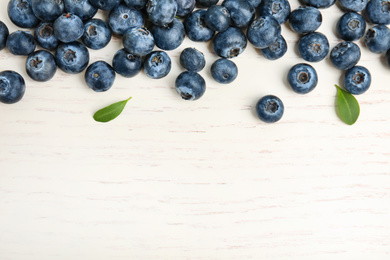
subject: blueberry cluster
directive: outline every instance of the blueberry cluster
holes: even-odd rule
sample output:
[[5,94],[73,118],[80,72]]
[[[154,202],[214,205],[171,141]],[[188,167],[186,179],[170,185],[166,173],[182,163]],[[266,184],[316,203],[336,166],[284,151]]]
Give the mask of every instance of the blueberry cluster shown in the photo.
[[[223,0],[220,5],[218,0],[10,0],[8,4],[8,14],[11,21],[20,28],[34,28],[34,35],[27,31],[17,31],[10,34],[5,24],[0,21],[0,49],[7,47],[12,54],[26,56],[26,73],[35,81],[48,81],[55,75],[57,67],[69,74],[80,73],[85,70],[85,82],[93,91],[100,92],[109,90],[114,83],[116,74],[129,78],[137,75],[142,69],[147,76],[153,79],[164,78],[171,71],[171,60],[167,52],[178,48],[186,37],[195,42],[212,42],[212,49],[220,58],[213,63],[210,70],[212,76],[218,83],[225,84],[233,82],[238,74],[238,69],[232,59],[245,51],[248,42],[261,51],[265,59],[274,60],[281,58],[287,51],[287,44],[281,33],[281,25],[288,21],[290,28],[301,36],[298,42],[298,52],[306,62],[319,62],[326,58],[330,52],[330,60],[336,68],[345,71],[344,86],[351,94],[362,94],[370,87],[371,79],[369,71],[358,64],[361,54],[359,47],[353,42],[365,36],[364,40],[368,49],[375,53],[386,53],[386,59],[390,66],[390,29],[385,25],[390,24],[390,0],[338,0],[338,4],[345,13],[337,23],[338,36],[343,40],[331,50],[326,36],[317,31],[322,22],[321,8],[327,8],[335,4],[336,0],[302,0],[302,6],[292,11],[288,0]],[[196,100],[204,95],[206,88],[205,80],[197,73],[205,67],[205,59],[204,54],[194,48],[185,48],[180,55],[180,64],[187,70],[176,77],[175,87],[179,95],[186,100]],[[307,94],[317,86],[318,78],[315,68],[307,63],[298,63],[291,68],[287,76],[289,84],[296,93]],[[13,71],[0,72],[0,101],[6,103],[17,103],[23,96],[25,89],[25,82],[19,74]],[[284,111],[284,105],[277,96],[267,95],[259,100],[256,106],[256,113],[262,121],[271,123],[280,120]],[[98,50],[104,48],[110,41],[113,34],[122,37],[123,47],[114,54],[111,65],[103,61],[97,61],[91,64],[88,49]],[[107,22],[94,17],[99,9],[107,12]],[[366,19],[360,14],[363,10],[369,23],[376,24],[366,32]],[[44,49],[36,51],[37,45]]]

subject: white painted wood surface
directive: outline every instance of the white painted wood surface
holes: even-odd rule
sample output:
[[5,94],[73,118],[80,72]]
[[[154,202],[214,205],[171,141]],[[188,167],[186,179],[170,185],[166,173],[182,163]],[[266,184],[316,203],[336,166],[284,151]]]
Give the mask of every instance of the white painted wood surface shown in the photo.
[[[24,69],[25,57],[11,56],[7,49],[0,52],[0,70],[12,69],[22,74],[27,82],[27,91],[22,101],[13,105],[0,104],[0,260],[63,259],[125,260],[132,259],[244,259],[279,260],[365,259],[390,260],[390,87],[390,69],[385,66],[382,56],[368,52],[361,41],[362,53],[360,64],[370,69],[373,79],[371,90],[357,98],[361,106],[361,116],[355,126],[348,126],[340,121],[335,112],[336,83],[341,84],[341,72],[333,68],[328,59],[314,64],[319,76],[319,86],[309,95],[298,95],[291,91],[286,82],[286,75],[289,68],[303,60],[298,57],[296,49],[297,36],[285,24],[281,30],[289,45],[289,51],[280,61],[267,61],[250,44],[242,55],[234,60],[240,69],[237,81],[229,85],[219,85],[210,77],[209,68],[216,57],[211,51],[211,45],[187,40],[176,50],[168,52],[173,62],[172,72],[163,80],[151,80],[142,74],[130,80],[118,76],[114,87],[106,93],[95,93],[84,84],[83,74],[69,75],[59,71],[51,82],[39,83],[30,80]],[[200,73],[207,81],[207,90],[203,98],[195,102],[182,101],[174,91],[174,79],[183,70],[178,63],[179,52],[187,47],[195,47],[206,53],[207,67]],[[279,96],[285,104],[285,115],[278,124],[266,125],[256,118],[253,107],[257,100],[268,93]],[[121,116],[107,124],[95,123],[91,117],[100,107],[133,96]],[[327,35],[333,48],[339,41],[335,35],[335,24],[342,13],[337,6],[322,10],[323,24],[319,30]],[[120,39],[115,37],[106,49],[99,51],[90,51],[91,61],[104,60],[110,63],[116,50],[122,47]],[[6,1],[1,1],[0,18],[13,31],[17,30],[6,15]],[[298,7],[298,1],[290,1],[292,8]]]

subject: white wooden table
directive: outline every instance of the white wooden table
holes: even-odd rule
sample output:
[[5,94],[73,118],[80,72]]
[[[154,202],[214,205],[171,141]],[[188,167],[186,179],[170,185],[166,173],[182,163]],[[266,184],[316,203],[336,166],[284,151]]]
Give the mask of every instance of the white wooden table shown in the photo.
[[[285,79],[289,68],[302,61],[296,50],[297,35],[284,24],[281,30],[289,45],[288,53],[281,60],[269,61],[250,45],[243,54],[234,60],[239,69],[239,77],[230,85],[218,85],[210,76],[209,67],[217,58],[209,44],[192,42],[188,39],[176,50],[168,52],[173,62],[171,74],[160,80],[152,80],[141,74],[131,80],[118,76],[112,89],[104,93],[95,93],[84,84],[84,74],[68,75],[59,70],[53,80],[42,84],[32,81],[24,70],[25,57],[12,56],[7,50],[0,51],[0,70],[16,70],[26,79],[27,89],[23,100],[13,105],[0,105],[0,260],[41,260],[172,259],[243,259],[280,260],[365,259],[390,260],[390,71],[380,55],[369,53],[361,40],[362,59],[358,64],[369,68],[373,78],[370,90],[357,98],[361,106],[361,114],[356,125],[348,126],[337,117],[335,110],[336,90],[333,84],[341,84],[341,72],[332,67],[329,59],[312,64],[318,72],[319,84],[314,91],[306,95],[297,95],[289,87]],[[174,89],[174,80],[182,70],[178,60],[181,51],[187,47],[196,47],[206,55],[207,65],[201,73],[207,83],[207,90],[202,99],[192,102],[181,100]],[[267,94],[279,95],[285,105],[285,115],[277,124],[263,124],[255,115],[253,108],[258,99]],[[108,124],[96,123],[91,116],[101,107],[133,96],[121,116]],[[332,48],[340,41],[335,35],[336,22],[342,13],[337,6],[322,10],[323,23],[319,30],[327,35]],[[111,63],[114,53],[122,47],[120,38],[113,38],[108,47],[99,51],[90,50],[91,61],[103,60]],[[6,1],[1,1],[0,19],[8,25],[11,32],[17,30],[6,15]],[[299,6],[298,1],[290,1],[293,9]]]

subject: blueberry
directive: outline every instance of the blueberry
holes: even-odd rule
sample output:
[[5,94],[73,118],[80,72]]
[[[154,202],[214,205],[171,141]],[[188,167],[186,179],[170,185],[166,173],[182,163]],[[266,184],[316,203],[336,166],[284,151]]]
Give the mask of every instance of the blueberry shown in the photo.
[[281,26],[275,18],[271,16],[260,16],[253,21],[248,28],[247,33],[247,37],[249,42],[251,42],[254,47],[259,48],[265,48],[276,42],[281,33]]
[[198,72],[202,70],[205,66],[206,63],[205,58],[203,53],[194,48],[186,48],[181,52],[180,57],[180,65],[189,71],[193,71]]
[[13,23],[19,27],[24,28],[32,28],[38,25],[40,21],[34,14],[31,7],[31,0],[10,0],[8,4],[8,15],[10,19]]
[[193,41],[201,42],[205,42],[211,40],[214,35],[214,31],[211,29],[207,27],[205,20],[207,10],[196,10],[189,15],[184,22],[185,30],[189,39]]
[[63,0],[64,4],[65,12],[74,14],[84,21],[88,20],[94,17],[98,10],[98,9],[89,2],[89,0]]
[[378,0],[370,0],[367,4],[365,11],[366,11],[366,16],[368,20],[372,23],[377,24],[383,24],[387,25],[390,24],[390,1]]
[[316,31],[321,25],[322,23],[322,17],[321,13],[317,8],[309,6],[305,6],[307,7],[299,7],[291,12],[289,16],[289,23],[292,30],[298,33],[303,34],[304,34]]
[[371,52],[380,54],[381,53],[385,53],[390,47],[390,30],[387,26],[383,25],[377,25],[372,28],[369,29],[366,34],[364,39],[367,47]]
[[144,66],[143,66],[145,74],[149,77],[153,79],[159,79],[164,77],[168,75],[171,69],[171,60],[166,52],[162,51],[153,51],[145,57],[144,62]]
[[281,100],[277,97],[273,95],[266,95],[259,100],[256,105],[256,111],[257,115],[263,122],[270,123],[274,123],[280,120],[282,117],[284,113],[284,106]]
[[76,15],[70,13],[66,13],[58,17],[53,24],[54,34],[58,40],[59,39],[62,42],[67,43],[75,41],[79,39],[80,39],[84,32],[84,25],[81,19]]
[[311,65],[305,63],[301,63],[295,65],[289,70],[287,78],[290,85],[293,91],[299,94],[305,94],[311,92],[317,85],[318,81],[318,77],[316,71]]
[[340,6],[343,10],[348,11],[360,12],[364,10],[365,9],[368,2],[368,0],[358,0],[360,1],[352,0],[339,0],[338,2]]
[[351,68],[357,64],[360,59],[361,54],[359,46],[352,42],[342,42],[338,44],[332,49],[332,50],[330,54],[330,59],[334,67],[341,70],[346,70]]
[[308,34],[301,37],[298,43],[298,50],[300,54],[303,59],[309,62],[317,62],[322,60],[328,55],[329,51],[329,43],[326,36],[323,34],[318,32],[314,32]]
[[191,13],[194,9],[196,1],[194,0],[176,0],[177,4],[177,10],[176,15],[180,17],[185,17]]
[[218,0],[196,0],[196,5],[200,6],[201,7],[205,7],[207,8],[213,5],[215,5],[220,1]]
[[333,5],[335,4],[336,0],[302,0],[302,1],[304,4],[318,8],[328,8]]
[[111,10],[120,4],[121,0],[89,0],[89,1],[93,6],[97,8],[105,11],[109,11]]
[[116,77],[114,69],[107,63],[103,61],[97,61],[88,66],[88,67],[85,73],[85,80],[87,84],[90,88],[96,92],[104,92],[110,89],[114,83]]
[[176,18],[171,23],[165,26],[159,26],[153,25],[151,29],[151,33],[153,34],[156,46],[163,50],[173,50],[179,47],[182,43],[185,37],[185,31],[184,26],[180,20]]
[[90,20],[84,24],[84,32],[82,38],[81,38],[86,47],[96,50],[97,50],[101,49],[108,45],[108,44],[111,40],[112,36],[111,31],[107,23],[100,19],[95,18]]
[[141,71],[143,62],[142,63],[142,58],[133,54],[129,53],[128,53],[124,48],[116,52],[113,59],[113,67],[117,73],[127,78],[130,78],[135,76]]
[[130,28],[137,27],[141,27],[143,24],[143,18],[142,14],[139,10],[131,8],[123,4],[121,4],[116,7],[110,11],[108,19],[108,23],[110,27],[115,34],[122,35]]
[[246,48],[247,44],[247,40],[244,33],[239,28],[235,27],[230,27],[226,30],[218,33],[213,39],[213,48],[215,53],[219,56],[225,58],[232,58],[236,57],[242,53]]
[[206,88],[206,84],[205,81],[202,76],[197,73],[197,72],[190,71],[186,71],[179,74],[175,81],[175,88],[178,94],[185,100],[189,100],[193,101],[198,99],[202,97],[205,92]]
[[54,32],[53,24],[51,23],[41,22],[35,29],[34,33],[34,37],[36,41],[41,47],[50,50],[52,50],[56,49],[59,43],[59,40],[55,37]]
[[282,35],[280,35],[277,40],[276,42],[265,48],[261,49],[261,51],[264,57],[269,60],[275,60],[281,58],[287,51],[287,44],[285,40]]
[[164,26],[172,22],[176,15],[177,9],[178,8],[177,4],[175,0],[149,0],[147,3],[146,8],[147,14],[149,19],[152,23],[160,26]]
[[56,19],[62,14],[64,13],[64,4],[62,0],[31,0],[31,7],[34,14],[37,18],[44,22],[52,22]]
[[228,84],[232,82],[237,78],[238,74],[238,69],[235,63],[232,61],[225,58],[220,58],[213,63],[210,70],[212,77],[219,83],[224,84]]
[[348,41],[353,41],[359,39],[363,37],[366,29],[366,24],[365,20],[362,15],[359,14],[354,12],[349,12],[342,15],[337,24],[337,30],[339,35],[341,39]]
[[142,9],[145,7],[148,0],[124,0],[124,3],[128,6],[132,8],[139,9],[137,10]]
[[6,46],[6,42],[9,35],[9,31],[6,25],[1,21],[0,22],[0,50],[4,49]]
[[370,73],[365,67],[361,66],[355,66],[345,72],[344,79],[344,86],[346,90],[352,94],[356,95],[361,94],[367,91],[369,88],[371,84],[371,75]]
[[286,22],[291,11],[291,8],[288,0],[263,0],[257,9],[260,16],[272,16],[277,20],[279,24],[282,24]]
[[0,73],[0,102],[7,104],[11,104],[15,103],[19,101],[23,98],[25,91],[25,82],[22,76],[16,72],[14,71],[3,71],[1,72]]
[[9,51],[14,55],[22,55],[26,56],[33,52],[35,50],[36,46],[35,39],[34,41],[34,36],[28,31],[19,31],[21,30],[11,33],[8,37],[6,43],[6,45]]
[[128,52],[138,56],[144,56],[152,52],[153,49],[155,44],[154,38],[152,34],[146,29],[142,27],[136,27],[128,30],[127,30],[123,36],[123,43],[124,47]]
[[253,19],[255,14],[255,10],[253,6],[246,0],[225,0],[222,2],[222,6],[226,7],[229,11],[232,22],[233,25],[239,27],[245,27],[249,25],[249,24]]
[[255,8],[257,8],[259,6],[262,1],[263,0],[248,0],[249,3]]
[[26,71],[30,78],[36,81],[44,82],[52,79],[56,72],[57,71],[57,67],[54,56],[49,52],[44,50],[40,50],[32,53],[29,55],[26,61]]
[[64,43],[59,45],[56,52],[55,57],[57,65],[60,69],[67,73],[72,74],[76,74],[81,72],[88,66],[89,60],[89,54],[88,50],[82,43],[76,42],[72,42],[70,43]]
[[229,11],[224,7],[220,5],[214,5],[208,8],[204,18],[207,26],[214,31],[223,31],[227,29],[230,25],[231,21]]

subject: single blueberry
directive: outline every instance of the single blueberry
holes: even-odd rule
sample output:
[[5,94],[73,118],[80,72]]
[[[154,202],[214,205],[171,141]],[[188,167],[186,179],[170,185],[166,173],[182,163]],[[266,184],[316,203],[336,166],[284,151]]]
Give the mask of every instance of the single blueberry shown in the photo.
[[305,63],[300,63],[295,65],[289,70],[287,78],[288,82],[291,87],[293,91],[299,94],[306,94],[310,92],[316,87],[318,82],[318,78],[316,70],[310,65]]
[[146,11],[149,19],[152,23],[160,26],[164,26],[172,22],[176,15],[177,10],[178,6],[176,1],[174,0],[149,0],[147,3],[146,7]]
[[89,54],[88,50],[82,43],[76,42],[69,43],[64,43],[59,45],[55,54],[56,63],[58,67],[65,72],[71,74],[76,74],[81,72],[88,66],[89,60]]
[[198,99],[202,97],[205,92],[206,88],[206,84],[205,81],[202,76],[197,73],[198,72],[190,71],[186,71],[184,72],[183,72],[176,78],[175,83],[175,88],[178,94],[185,100],[189,100],[193,101]]
[[145,74],[149,77],[153,79],[159,79],[164,77],[168,75],[171,69],[171,60],[167,53],[163,51],[153,51],[145,57],[144,61],[144,65],[143,67]]
[[116,76],[114,69],[107,63],[104,61],[97,61],[88,66],[88,67],[85,73],[85,79],[86,83],[90,88],[96,92],[104,92],[110,89],[114,83]]
[[10,0],[8,4],[8,15],[10,19],[13,23],[19,27],[24,28],[32,28],[38,25],[40,21],[34,14],[31,7],[31,0]]
[[0,73],[0,102],[7,104],[11,104],[15,103],[19,101],[23,98],[25,91],[25,82],[22,76],[16,72],[14,71],[3,71],[1,72]]
[[275,60],[281,58],[287,51],[287,43],[282,35],[280,35],[276,41],[276,42],[265,48],[261,49],[261,51],[264,57],[269,60]]
[[31,0],[31,7],[34,14],[37,18],[44,22],[52,22],[56,19],[62,14],[64,13],[64,4],[62,0]]
[[357,95],[362,94],[368,90],[371,84],[371,75],[369,71],[365,67],[361,66],[355,66],[345,71],[344,80],[344,86],[346,90],[352,94]]
[[366,46],[371,52],[380,54],[381,53],[385,53],[389,48],[390,50],[390,30],[387,26],[383,25],[376,25],[368,30],[364,38]]
[[49,50],[53,50],[57,48],[59,41],[54,34],[54,31],[53,24],[51,23],[42,22],[35,28],[34,33],[34,37],[36,41],[41,47]]
[[184,23],[186,33],[189,39],[193,41],[201,42],[205,42],[211,40],[214,35],[214,31],[208,27],[207,26],[205,20],[206,12],[208,11],[200,9],[193,12],[187,17]]
[[214,5],[208,8],[204,18],[207,26],[212,30],[217,31],[217,32],[226,30],[230,26],[231,22],[229,11],[224,7],[220,5]]
[[321,25],[322,23],[322,17],[321,13],[317,8],[310,6],[306,6],[304,7],[299,7],[291,12],[289,16],[289,23],[292,30],[300,34],[304,34],[316,31]]
[[153,25],[151,29],[151,33],[153,34],[156,46],[163,50],[173,50],[179,47],[182,43],[185,37],[185,31],[184,26],[180,20],[176,18],[171,23],[165,26],[159,26]]
[[108,23],[111,29],[115,34],[122,35],[126,32],[125,31],[131,28],[136,27],[141,27],[143,24],[143,18],[142,14],[139,10],[132,8],[129,7],[123,4],[121,4],[116,7],[110,11],[108,19]]
[[341,8],[345,11],[349,11],[360,12],[364,10],[365,9],[368,2],[368,0],[358,0],[360,1],[352,0],[338,0],[338,2]]
[[139,9],[137,10],[142,9],[145,7],[148,0],[124,0],[124,3],[128,6],[132,8]]
[[191,13],[194,9],[196,2],[195,0],[176,0],[178,8],[177,6],[177,9],[176,16],[183,17],[185,17]]
[[339,35],[341,39],[348,41],[353,41],[359,39],[363,37],[366,29],[366,24],[365,20],[362,15],[359,14],[354,12],[349,12],[342,15],[337,24],[337,30]]
[[98,10],[98,8],[92,5],[89,1],[90,0],[63,0],[64,4],[65,12],[74,14],[84,21],[88,20],[94,17]]
[[238,69],[235,63],[232,61],[225,58],[220,58],[213,63],[210,69],[211,74],[214,79],[219,83],[224,84],[228,84],[232,82],[237,78],[238,74]]
[[249,3],[255,8],[256,8],[261,4],[262,0],[248,0]]
[[9,35],[9,31],[6,25],[1,21],[0,22],[0,50],[4,49],[6,46],[6,42]]
[[154,47],[155,43],[153,35],[145,28],[141,27],[136,27],[128,30],[127,30],[123,36],[123,45],[124,47],[128,52],[138,56],[144,56],[152,52],[152,51]]
[[302,1],[304,4],[318,8],[328,8],[333,5],[335,4],[336,0],[302,0]]
[[89,0],[89,1],[93,6],[97,8],[105,11],[109,11],[111,10],[120,4],[121,0]]
[[98,50],[104,48],[111,40],[112,36],[111,31],[107,23],[100,19],[95,18],[90,20],[84,24],[84,33],[81,39],[82,39],[83,43],[89,48],[96,50]]
[[213,48],[215,53],[219,56],[225,58],[232,58],[236,57],[242,53],[246,49],[247,43],[247,39],[244,33],[239,28],[235,27],[230,27],[226,30],[218,33],[213,39]]
[[367,4],[365,10],[367,19],[372,23],[377,24],[382,24],[386,25],[390,24],[390,1],[378,0],[370,0]]
[[81,38],[84,33],[84,25],[81,19],[76,15],[70,13],[66,13],[57,18],[53,24],[54,34],[58,40],[59,39],[62,42],[67,43],[75,41]]
[[133,54],[129,53],[128,53],[124,48],[116,52],[113,59],[113,67],[117,73],[127,78],[130,78],[135,76],[141,71],[143,62],[142,63],[142,58]]
[[256,105],[256,111],[257,115],[263,122],[270,123],[274,123],[280,120],[282,117],[284,113],[284,105],[282,101],[277,97],[273,95],[266,95],[259,100]]
[[54,56],[49,52],[44,50],[40,50],[32,53],[29,55],[26,61],[26,71],[30,78],[36,81],[44,82],[49,80],[53,78],[57,70],[57,67]]
[[205,58],[203,53],[194,48],[186,48],[181,52],[180,57],[180,62],[181,66],[189,71],[193,71],[198,72],[202,70],[205,66],[206,63]]
[[281,26],[275,18],[271,16],[260,16],[254,20],[250,25],[247,30],[247,35],[248,41],[252,43],[256,48],[265,48],[275,43],[281,34]]
[[198,6],[207,8],[213,5],[215,5],[220,1],[218,0],[196,0],[196,5],[198,5]]
[[330,59],[334,67],[341,70],[346,70],[351,68],[357,64],[360,59],[361,53],[359,46],[352,42],[345,42],[345,41],[338,44],[334,47],[330,53]]
[[253,20],[255,13],[255,8],[246,0],[225,0],[222,2],[222,6],[226,7],[229,11],[232,23],[234,25],[238,27],[245,27],[249,25],[249,23]]
[[260,5],[259,5],[257,10],[259,15],[262,16],[272,16],[277,20],[279,24],[282,24],[286,22],[291,11],[291,8],[288,0],[263,0]]
[[14,55],[22,55],[26,56],[33,52],[35,50],[36,46],[35,39],[34,41],[34,36],[28,31],[19,31],[21,30],[11,33],[8,37],[6,43],[6,45],[9,51]]
[[322,60],[328,55],[329,51],[329,43],[327,37],[323,34],[318,32],[314,32],[305,35],[301,37],[298,43],[298,50],[300,54],[303,59],[309,62],[317,62]]

